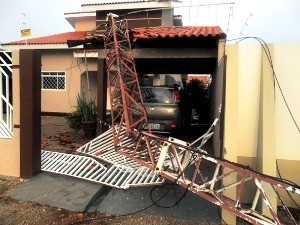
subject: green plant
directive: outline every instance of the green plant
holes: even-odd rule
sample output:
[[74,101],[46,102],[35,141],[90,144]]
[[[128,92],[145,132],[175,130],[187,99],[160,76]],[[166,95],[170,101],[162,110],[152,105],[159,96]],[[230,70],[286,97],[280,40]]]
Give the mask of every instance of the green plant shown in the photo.
[[87,100],[84,94],[78,94],[77,97],[77,105],[75,108],[75,110],[67,115],[67,121],[70,127],[71,128],[78,131],[79,130],[82,128],[82,123],[88,121],[95,121],[96,119],[96,105],[94,100]]

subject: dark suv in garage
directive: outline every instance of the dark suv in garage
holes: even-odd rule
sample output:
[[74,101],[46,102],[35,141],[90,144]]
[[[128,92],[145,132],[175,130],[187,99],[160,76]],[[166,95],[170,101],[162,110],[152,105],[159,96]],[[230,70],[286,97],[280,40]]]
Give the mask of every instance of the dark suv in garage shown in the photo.
[[180,89],[176,86],[172,87],[164,86],[142,86],[141,90],[143,97],[144,105],[147,113],[148,119],[148,124],[143,125],[148,127],[155,133],[163,133],[176,134],[182,130],[183,126],[183,120],[182,97],[182,93]]

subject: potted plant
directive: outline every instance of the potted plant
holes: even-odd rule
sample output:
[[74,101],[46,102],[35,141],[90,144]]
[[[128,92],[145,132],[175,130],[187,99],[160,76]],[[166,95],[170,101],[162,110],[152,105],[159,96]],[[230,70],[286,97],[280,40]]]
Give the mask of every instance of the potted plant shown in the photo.
[[96,105],[94,100],[87,100],[84,94],[78,94],[77,99],[77,106],[76,106],[74,111],[67,115],[67,121],[70,127],[71,128],[77,131],[81,129],[83,129],[85,136],[91,136],[91,134],[94,138],[96,131],[96,117],[97,119],[96,112]]

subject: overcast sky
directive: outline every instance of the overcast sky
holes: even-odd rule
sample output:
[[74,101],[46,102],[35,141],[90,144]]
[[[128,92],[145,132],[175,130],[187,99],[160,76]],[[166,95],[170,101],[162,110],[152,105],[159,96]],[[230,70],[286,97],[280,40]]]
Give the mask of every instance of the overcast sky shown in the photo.
[[[220,26],[227,35],[228,40],[246,36],[256,36],[264,40],[269,43],[294,42],[300,42],[300,0],[209,0],[183,0],[184,4],[180,4],[183,6],[192,4],[194,7],[183,7],[174,9],[176,14],[183,14],[184,25],[216,25]],[[65,19],[64,12],[76,12],[81,10],[81,4],[88,1],[80,0],[4,0],[0,0],[1,15],[0,24],[1,29],[0,34],[0,43],[18,40],[22,40],[20,33],[21,29],[31,28],[31,38],[72,31],[74,30]]]

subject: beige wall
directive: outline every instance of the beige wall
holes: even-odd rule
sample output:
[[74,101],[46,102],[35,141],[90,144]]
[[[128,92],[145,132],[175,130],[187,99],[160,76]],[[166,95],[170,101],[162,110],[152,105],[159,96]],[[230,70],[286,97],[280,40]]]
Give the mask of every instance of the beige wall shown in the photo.
[[[277,175],[292,181],[299,185],[300,181],[300,133],[295,124],[285,104],[277,84],[275,86],[275,128],[276,132],[275,136],[276,144],[276,155],[279,171]],[[300,79],[298,65],[299,67],[300,53],[300,44],[279,44],[274,46],[274,63],[276,75],[284,96],[297,125],[300,127]],[[292,195],[296,202],[300,202],[300,195]],[[287,195],[285,200],[292,201]],[[296,207],[292,202],[290,206]]]
[[90,17],[92,18],[88,18],[77,20],[75,24],[75,30],[78,31],[90,31],[96,28],[96,21],[95,17]]
[[[97,64],[97,58],[87,58],[86,60],[87,66],[85,66],[83,72],[82,70],[81,79],[81,83],[80,87],[81,93],[84,93],[86,97],[95,100],[96,103],[97,101],[97,73],[98,75],[97,69],[98,71]],[[85,64],[85,59],[83,58],[78,58],[78,60],[84,61]]]
[[[60,112],[67,113],[73,110],[72,107],[76,105],[76,98],[78,93],[82,90],[87,92],[86,77],[86,69],[93,71],[89,73],[91,82],[90,89],[91,89],[92,97],[96,98],[96,83],[97,59],[87,59],[88,67],[85,66],[85,62],[83,58],[79,58],[77,59],[73,57],[73,51],[64,50],[62,51],[57,50],[55,51],[43,51],[42,56],[42,60],[41,71],[66,71],[66,90],[41,90],[41,108],[42,112]],[[20,176],[20,135],[19,128],[14,128],[13,133],[13,138],[5,139],[0,139],[0,151],[1,155],[0,160],[0,174],[15,176]],[[14,125],[20,125],[20,104],[19,69],[15,68],[13,71],[13,116]],[[18,51],[13,51],[13,65],[19,65],[19,55]]]
[[[85,66],[85,62],[83,58],[73,58],[73,50],[64,50],[60,51],[43,51],[42,56],[42,64],[41,71],[66,71],[66,90],[42,90],[41,96],[42,100],[41,104],[42,112],[59,112],[66,113],[71,112],[76,104],[76,100],[77,94],[81,92],[82,88],[87,88],[84,82],[82,85],[82,76],[86,76],[86,69],[91,70],[97,71],[97,65],[95,59],[87,59],[88,67]],[[91,84],[91,88],[95,89],[95,77],[94,72],[91,76],[92,80]],[[93,89],[93,93],[95,92]],[[86,81],[86,79],[83,80]],[[84,85],[84,87],[81,86]]]
[[[19,128],[13,128],[13,138],[4,139],[0,138],[0,155],[1,153],[0,162],[0,174],[19,177],[20,175],[20,132]],[[13,125],[20,125],[20,92],[19,69],[14,67],[12,76],[13,82]],[[19,65],[19,51],[13,51],[12,56],[13,61],[13,65]]]
[[[268,61],[260,45],[226,45],[227,60],[226,75],[226,96],[224,142],[225,152],[224,157],[228,160],[250,166],[259,171],[271,175],[277,175],[281,174],[283,178],[291,180],[300,184],[300,142],[299,133],[287,109],[276,83],[275,90],[272,71]],[[53,112],[69,112],[76,103],[76,97],[82,88],[81,83],[82,75],[86,69],[83,58],[73,58],[73,51],[63,51],[65,52],[45,51],[42,55],[42,71],[67,71],[66,91],[42,91],[42,111]],[[269,45],[276,75],[287,102],[299,127],[300,121],[300,87],[300,77],[298,71],[298,59],[300,59],[300,44],[279,44],[275,45]],[[0,174],[19,176],[20,153],[19,138],[19,130],[15,127],[13,139],[0,139]],[[13,69],[13,88],[14,124],[19,124],[19,69]],[[97,71],[96,59],[88,59],[89,66],[88,70]],[[13,56],[13,64],[18,65],[18,56],[14,51]],[[225,193],[234,197],[236,193],[232,190]],[[276,169],[276,158],[278,163],[279,173]],[[232,182],[226,179],[225,182]],[[297,195],[296,200],[300,201]]]
[[[226,150],[224,157],[231,161],[247,165],[260,172],[273,176],[278,175],[276,163],[281,164],[280,173],[284,174],[284,178],[291,180],[299,184],[300,180],[299,176],[300,170],[300,142],[299,133],[289,114],[276,83],[274,89],[274,82],[273,73],[269,62],[260,44],[226,45],[227,64],[226,73],[226,95],[224,145]],[[300,124],[300,102],[299,98],[300,94],[299,83],[300,85],[300,77],[297,72],[298,62],[300,58],[300,44],[280,44],[274,45],[268,45],[273,62],[276,75],[298,125]],[[236,194],[234,190],[225,192],[232,198],[235,198]],[[233,222],[234,218],[224,211],[227,221]],[[271,200],[272,206],[276,205],[276,196],[274,194]],[[253,187],[249,186],[248,189],[249,193],[253,194]],[[271,188],[264,190],[272,192]],[[225,179],[225,184],[230,182]],[[289,204],[293,204],[289,199]],[[245,203],[249,200],[244,199]]]
[[[279,177],[285,178],[291,180],[297,184],[299,185],[300,183],[300,178],[299,174],[300,170],[300,161],[298,160],[294,160],[278,159],[277,162],[280,173],[278,176]],[[294,208],[298,208],[291,199],[286,192],[282,191],[283,192],[280,192],[284,202],[289,202],[289,205]],[[300,195],[294,194],[292,193],[291,195],[292,197],[299,206],[300,200]]]
[[[298,68],[300,60],[300,44],[282,44],[278,45],[275,45],[274,50],[275,57],[274,58],[274,63],[276,75],[281,87],[282,91],[297,124],[300,128],[300,83],[299,68]],[[276,113],[275,116],[276,122],[275,126],[276,132],[276,156],[278,159],[291,160],[300,160],[300,133],[293,121],[284,102],[283,98],[277,85],[275,85],[275,97],[276,101],[275,106]],[[299,174],[300,170],[298,170]]]
[[[224,157],[228,160],[233,162],[237,162],[238,158],[238,107],[238,96],[237,92],[238,88],[238,60],[233,60],[238,58],[238,48],[231,46],[226,46],[227,63],[226,70],[225,108],[224,136]],[[235,218],[232,214],[225,210],[222,210],[222,216],[227,224],[235,224]],[[236,192],[235,188],[234,188],[224,191],[224,194],[231,197],[232,199],[236,199]],[[236,177],[232,176],[229,178],[224,178],[224,185],[228,185],[236,181]],[[224,171],[225,173],[229,171]]]
[[[237,80],[238,114],[237,120],[238,130],[238,144],[237,148],[238,152],[238,156],[255,157],[257,152],[258,128],[259,112],[260,90],[260,81],[261,69],[262,51],[260,45],[241,45],[238,49],[238,65],[237,71],[238,75]],[[230,63],[230,58],[228,56],[229,60]]]

